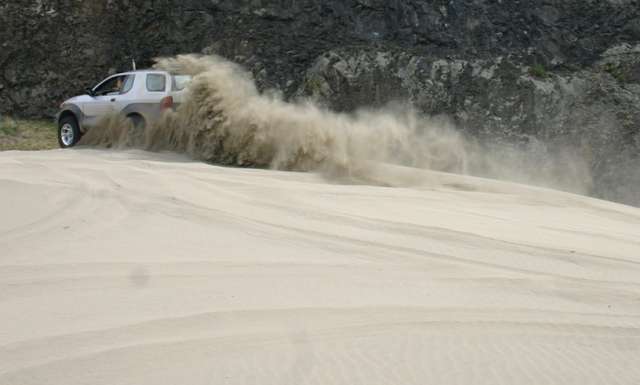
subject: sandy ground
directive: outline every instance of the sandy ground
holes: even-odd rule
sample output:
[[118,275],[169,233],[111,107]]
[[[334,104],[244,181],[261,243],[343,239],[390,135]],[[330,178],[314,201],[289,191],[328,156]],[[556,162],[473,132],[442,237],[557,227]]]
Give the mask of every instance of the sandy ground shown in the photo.
[[[312,174],[223,168],[192,162],[174,155],[78,150],[29,153],[9,152],[0,154],[0,385],[59,384],[197,384],[366,384],[640,384],[640,209],[547,190],[464,177],[425,173],[423,187],[385,187],[331,184]],[[407,170],[397,170],[399,180],[405,180]]]

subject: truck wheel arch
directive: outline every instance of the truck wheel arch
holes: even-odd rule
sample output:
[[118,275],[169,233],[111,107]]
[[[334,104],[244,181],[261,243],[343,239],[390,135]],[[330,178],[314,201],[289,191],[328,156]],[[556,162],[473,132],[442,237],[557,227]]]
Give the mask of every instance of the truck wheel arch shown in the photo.
[[147,121],[143,115],[137,112],[131,112],[126,115],[126,119],[131,121],[133,123],[134,127],[138,127],[143,129],[146,128]]
[[81,111],[77,106],[73,105],[66,105],[64,109],[60,112],[57,119],[58,125],[61,121],[63,119],[70,116],[74,118],[78,126],[81,133],[85,133],[86,129],[83,126],[83,115]]

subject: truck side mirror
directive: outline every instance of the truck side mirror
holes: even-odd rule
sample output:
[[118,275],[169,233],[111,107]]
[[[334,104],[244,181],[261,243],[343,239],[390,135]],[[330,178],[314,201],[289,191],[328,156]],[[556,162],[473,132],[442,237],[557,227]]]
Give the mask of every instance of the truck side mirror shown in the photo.
[[94,97],[95,95],[95,93],[92,88],[86,88],[85,90],[88,95]]

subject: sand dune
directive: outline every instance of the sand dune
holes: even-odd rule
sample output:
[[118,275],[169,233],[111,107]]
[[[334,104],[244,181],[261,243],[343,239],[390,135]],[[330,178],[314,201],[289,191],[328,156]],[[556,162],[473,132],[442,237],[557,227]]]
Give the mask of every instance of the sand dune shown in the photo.
[[174,155],[86,150],[0,154],[0,385],[58,384],[278,384],[640,384],[640,209],[559,192],[494,181],[383,166],[377,172],[396,188],[330,183],[313,174],[213,167]]

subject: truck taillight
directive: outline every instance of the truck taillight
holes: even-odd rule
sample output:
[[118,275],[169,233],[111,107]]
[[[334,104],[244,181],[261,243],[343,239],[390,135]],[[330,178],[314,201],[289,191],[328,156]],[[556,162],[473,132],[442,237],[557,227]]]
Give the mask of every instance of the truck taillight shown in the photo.
[[167,96],[162,99],[160,103],[161,108],[161,112],[162,111],[173,108],[174,102],[174,101],[172,96]]

